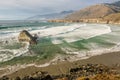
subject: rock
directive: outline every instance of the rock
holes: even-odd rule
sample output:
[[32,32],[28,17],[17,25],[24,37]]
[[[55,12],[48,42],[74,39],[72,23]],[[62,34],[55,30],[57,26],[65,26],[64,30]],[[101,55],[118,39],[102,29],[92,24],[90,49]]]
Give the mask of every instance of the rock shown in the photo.
[[0,78],[0,80],[8,80],[10,79],[6,76],[2,76],[4,77]]
[[66,77],[57,79],[55,80],[70,80]]
[[88,78],[84,77],[80,77],[75,80],[91,80]]
[[22,80],[30,80],[30,77],[29,76],[25,76]]
[[37,44],[37,38],[36,37],[34,38],[28,31],[24,30],[22,31],[21,31],[18,37],[19,42],[29,42],[31,44]]
[[21,78],[20,77],[16,77],[15,80],[21,80]]
[[107,67],[103,65],[97,64],[89,64],[85,65],[80,65],[79,67],[70,69],[70,73],[73,79],[75,76],[75,78],[79,77],[88,76],[92,76],[97,74],[110,73],[110,69]]
[[49,75],[46,76],[40,80],[53,80],[51,76]]

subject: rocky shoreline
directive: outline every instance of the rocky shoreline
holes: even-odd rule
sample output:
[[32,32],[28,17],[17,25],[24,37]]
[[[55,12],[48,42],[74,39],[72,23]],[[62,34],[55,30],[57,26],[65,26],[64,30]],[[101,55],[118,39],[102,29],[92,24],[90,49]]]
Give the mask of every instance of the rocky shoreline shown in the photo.
[[120,21],[107,20],[103,19],[83,19],[75,20],[61,19],[57,19],[53,20],[48,20],[48,22],[58,22],[69,23],[76,22],[80,23],[78,22],[90,23],[94,23],[107,24],[120,24]]
[[[118,73],[117,72],[117,71],[104,65],[100,64],[87,64],[85,65],[79,65],[79,66],[75,68],[71,68],[67,74],[53,75],[51,75],[47,72],[38,71],[29,75],[27,75],[22,78],[18,76],[13,79],[12,80],[97,80],[95,79],[99,80],[103,79],[101,80],[119,80],[120,78],[120,74]],[[5,76],[4,75],[1,79],[0,77],[0,80],[11,80],[9,77]]]
[[7,75],[2,76],[0,79],[1,80],[120,80],[120,57],[119,59],[120,55],[120,52],[116,52],[112,53],[106,54],[90,57],[92,58],[80,60],[79,61],[71,62],[66,61],[57,63],[58,64],[51,65],[44,67],[40,67],[30,66],[19,70]]

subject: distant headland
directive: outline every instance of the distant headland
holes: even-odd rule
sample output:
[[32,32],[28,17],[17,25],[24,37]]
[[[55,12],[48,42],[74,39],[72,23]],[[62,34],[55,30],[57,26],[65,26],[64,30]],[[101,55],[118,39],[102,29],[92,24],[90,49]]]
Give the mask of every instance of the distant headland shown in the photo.
[[48,20],[50,22],[79,22],[94,23],[98,23],[113,24],[120,24],[120,5],[117,4],[120,4],[120,1],[119,1],[117,2],[116,2],[109,4],[108,3],[102,4],[93,5],[86,8],[82,9],[78,11],[76,11],[68,15],[62,19],[58,19]]

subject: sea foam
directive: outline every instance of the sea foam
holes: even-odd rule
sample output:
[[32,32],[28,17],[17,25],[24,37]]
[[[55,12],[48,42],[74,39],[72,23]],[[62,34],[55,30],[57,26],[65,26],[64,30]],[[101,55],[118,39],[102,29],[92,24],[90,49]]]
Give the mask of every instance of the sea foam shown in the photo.
[[[54,38],[53,43],[56,44],[57,44],[57,41],[59,45],[60,42],[58,38],[63,38],[63,40],[65,40],[67,42],[74,42],[78,40],[87,39],[97,36],[104,34],[110,33],[111,32],[111,28],[109,26],[105,25],[101,25],[95,24],[97,25],[93,24],[95,25],[87,25],[83,24],[85,25],[81,25],[77,24],[79,25],[73,25],[61,27],[57,27],[57,29],[55,28],[51,29],[53,30],[50,29],[46,31],[46,29],[44,33],[48,33],[46,34],[50,33],[50,35]],[[56,31],[54,35],[54,33],[53,29],[54,30]]]

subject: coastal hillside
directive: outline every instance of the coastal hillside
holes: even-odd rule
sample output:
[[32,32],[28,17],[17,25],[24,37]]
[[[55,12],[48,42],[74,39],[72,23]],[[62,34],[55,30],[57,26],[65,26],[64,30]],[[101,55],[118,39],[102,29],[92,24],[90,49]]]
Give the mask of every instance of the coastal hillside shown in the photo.
[[115,22],[120,21],[120,13],[113,13],[115,14],[111,14],[103,18],[106,20],[114,21]]
[[87,7],[78,11],[74,12],[73,13],[68,15],[62,19],[58,19],[56,20],[57,19],[51,20],[48,21],[50,22],[81,22],[94,23],[98,23],[113,24],[120,24],[120,4],[119,6],[120,2],[119,0],[118,2],[110,3],[106,3],[94,5]]
[[27,20],[44,20],[55,19],[59,19],[63,18],[68,15],[74,12],[75,11],[70,10],[68,11],[64,11],[56,13],[45,14],[41,15],[36,15],[32,17],[27,18]]
[[98,18],[102,18],[110,14],[116,13],[120,12],[120,8],[116,6],[112,5],[104,4],[97,4],[99,5],[94,5],[83,9],[73,13],[74,14],[71,14],[65,17],[65,19],[77,20],[82,19],[90,19],[93,18],[91,19]]

